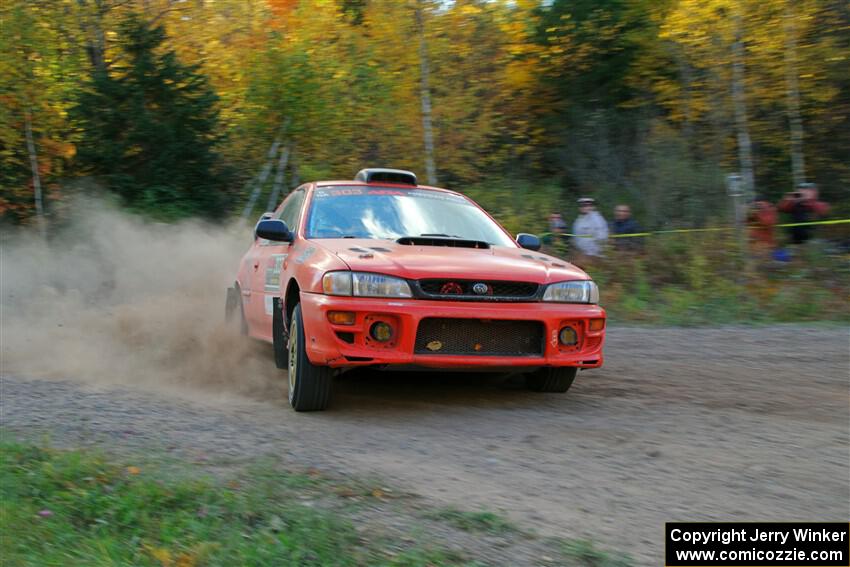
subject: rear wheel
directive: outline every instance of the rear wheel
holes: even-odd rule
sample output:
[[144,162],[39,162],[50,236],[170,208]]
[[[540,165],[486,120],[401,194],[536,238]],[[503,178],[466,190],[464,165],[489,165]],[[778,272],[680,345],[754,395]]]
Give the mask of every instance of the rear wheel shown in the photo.
[[288,346],[289,402],[296,411],[317,411],[324,410],[328,404],[331,391],[333,372],[329,367],[313,365],[308,359],[306,351],[306,343],[300,304],[295,307],[290,327]]
[[578,368],[574,367],[545,367],[525,376],[527,388],[533,391],[542,392],[564,393],[570,388],[576,376]]

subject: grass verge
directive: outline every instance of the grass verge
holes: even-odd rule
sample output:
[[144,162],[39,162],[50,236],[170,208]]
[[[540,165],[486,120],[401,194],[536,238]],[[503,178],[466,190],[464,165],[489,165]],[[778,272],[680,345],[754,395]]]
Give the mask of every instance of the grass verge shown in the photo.
[[223,483],[208,479],[163,477],[160,471],[115,464],[98,453],[45,449],[30,445],[4,442],[0,447],[0,551],[4,565],[132,565],[166,567],[281,565],[347,566],[352,565],[467,565],[466,560],[449,551],[415,546],[388,552],[380,546],[361,539],[351,522],[332,513],[299,503],[294,494],[317,481],[307,476],[267,471],[249,483]]
[[[471,512],[450,508],[431,510],[413,507],[389,488],[375,488],[361,481],[337,482],[310,470],[305,475],[282,471],[269,458],[242,471],[232,480],[199,476],[197,467],[183,463],[158,462],[149,455],[131,465],[93,450],[62,450],[0,440],[0,554],[4,566],[126,565],[160,567],[186,567],[290,565],[295,566],[467,566],[527,564],[530,557],[536,558],[529,564],[598,567],[628,567],[630,559],[598,550],[591,543],[538,537],[518,527],[496,513],[485,511]],[[377,515],[382,521],[369,523]]]

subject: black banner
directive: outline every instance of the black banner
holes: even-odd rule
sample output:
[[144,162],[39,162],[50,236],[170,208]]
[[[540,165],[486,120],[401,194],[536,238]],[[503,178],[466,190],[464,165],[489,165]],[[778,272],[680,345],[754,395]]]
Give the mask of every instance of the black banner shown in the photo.
[[794,522],[784,523],[760,522],[701,522],[697,523],[667,523],[665,530],[665,566],[670,567],[699,567],[703,566],[754,567],[796,566],[815,567],[850,567],[850,523]]

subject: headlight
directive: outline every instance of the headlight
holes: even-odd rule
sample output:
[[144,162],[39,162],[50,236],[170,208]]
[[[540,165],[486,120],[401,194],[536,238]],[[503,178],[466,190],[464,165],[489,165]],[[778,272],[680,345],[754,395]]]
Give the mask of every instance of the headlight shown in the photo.
[[571,303],[581,303],[598,304],[599,300],[599,293],[597,285],[592,281],[586,280],[584,281],[569,281],[550,284],[546,289],[543,297],[543,301]]
[[379,274],[344,271],[327,272],[323,278],[323,292],[328,295],[339,295],[373,297],[397,297],[408,298],[413,296],[408,284],[405,280],[398,278]]

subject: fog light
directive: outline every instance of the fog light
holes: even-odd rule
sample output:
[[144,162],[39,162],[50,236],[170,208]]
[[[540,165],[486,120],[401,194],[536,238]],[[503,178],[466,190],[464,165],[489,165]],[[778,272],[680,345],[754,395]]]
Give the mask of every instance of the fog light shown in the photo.
[[605,319],[591,319],[589,322],[589,331],[602,331],[605,327]]
[[380,342],[388,342],[393,336],[393,330],[391,326],[384,322],[375,322],[370,329],[370,334],[373,339]]
[[331,323],[341,325],[353,325],[355,322],[355,312],[329,311],[327,314],[327,318]]
[[567,346],[572,346],[576,345],[578,341],[578,337],[576,331],[571,327],[568,326],[561,329],[559,336],[560,344]]

